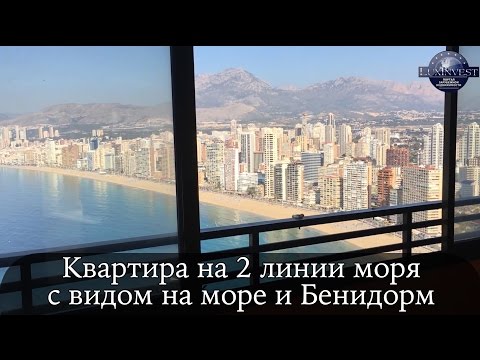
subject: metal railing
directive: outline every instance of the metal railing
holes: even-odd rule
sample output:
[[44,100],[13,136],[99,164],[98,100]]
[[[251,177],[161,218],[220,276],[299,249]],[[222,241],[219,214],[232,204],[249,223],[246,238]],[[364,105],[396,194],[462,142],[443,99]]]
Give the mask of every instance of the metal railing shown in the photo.
[[[280,250],[286,250],[299,247],[328,243],[390,233],[401,232],[402,236],[401,242],[367,248],[363,248],[337,253],[326,254],[321,257],[326,261],[348,259],[394,251],[402,251],[402,256],[411,256],[413,248],[435,244],[441,244],[443,237],[430,238],[412,241],[412,230],[422,228],[441,225],[445,223],[445,219],[439,219],[416,222],[412,221],[413,213],[423,211],[441,209],[445,204],[439,201],[420,204],[407,205],[321,215],[307,216],[301,219],[288,219],[264,221],[253,223],[219,227],[200,231],[200,239],[203,243],[231,236],[248,235],[249,239],[248,246],[204,253],[199,256],[204,261],[223,259],[244,254],[252,256],[250,265],[254,275],[251,279],[251,285],[259,284],[258,276],[260,267],[259,254]],[[71,283],[83,279],[65,279],[60,275],[37,278],[32,278],[32,265],[52,260],[45,254],[69,254],[86,255],[122,252],[177,244],[177,234],[167,234],[160,237],[144,237],[119,240],[105,241],[81,245],[58,247],[33,251],[12,253],[0,257],[0,267],[8,267],[14,264],[20,268],[20,280],[2,284],[0,294],[16,292],[21,292],[22,300],[22,311],[27,313],[33,310],[33,290],[44,287],[58,284]],[[260,234],[273,231],[358,220],[393,215],[401,215],[403,220],[401,224],[370,228],[309,237],[272,243],[260,243]],[[455,206],[464,206],[480,204],[480,197],[456,201]],[[480,217],[475,214],[460,216],[459,221],[469,221]],[[206,280],[201,283],[207,283],[213,280]]]

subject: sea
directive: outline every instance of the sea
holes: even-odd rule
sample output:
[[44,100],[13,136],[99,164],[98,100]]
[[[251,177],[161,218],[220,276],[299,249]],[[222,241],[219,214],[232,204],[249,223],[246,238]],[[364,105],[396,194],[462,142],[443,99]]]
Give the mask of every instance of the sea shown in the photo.
[[[90,244],[105,240],[118,240],[136,237],[151,236],[176,232],[176,208],[175,197],[151,191],[100,181],[39,171],[0,167],[0,256],[14,252],[42,250],[55,247],[82,244]],[[201,228],[211,228],[219,226],[249,223],[270,219],[252,213],[201,203],[200,208]],[[315,230],[304,228],[296,228],[260,234],[260,242],[265,243],[304,238],[322,234]],[[237,236],[201,242],[203,252],[246,246],[248,242],[247,236]],[[341,252],[352,249],[347,243],[325,244],[294,249],[298,252],[310,251],[321,252]]]

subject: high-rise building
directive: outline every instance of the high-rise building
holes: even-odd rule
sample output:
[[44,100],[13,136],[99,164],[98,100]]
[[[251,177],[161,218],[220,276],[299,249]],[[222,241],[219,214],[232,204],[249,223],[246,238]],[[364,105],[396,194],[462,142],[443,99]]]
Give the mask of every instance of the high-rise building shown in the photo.
[[207,156],[207,160],[205,165],[206,175],[207,180],[209,184],[215,188],[221,189],[225,189],[225,178],[224,173],[225,169],[224,164],[224,144],[219,140],[215,140],[215,141],[207,144],[206,148]]
[[352,130],[350,126],[345,124],[342,124],[339,129],[339,146],[340,156],[347,155],[347,156],[351,156],[352,155],[351,151],[347,151],[348,145],[352,143]]
[[255,134],[252,130],[251,132],[244,132],[240,133],[240,162],[247,164],[247,172],[254,172],[254,161],[255,139]]
[[472,122],[474,123],[469,124],[464,132],[462,137],[458,145],[458,159],[462,165],[467,165],[469,164],[468,160],[473,159],[480,156],[480,126],[476,122]]
[[390,190],[394,184],[394,170],[390,167],[386,167],[379,170],[377,180],[378,178],[377,185],[377,206],[386,206],[390,204]]
[[161,172],[160,178],[164,179],[173,180],[175,179],[175,174],[174,151],[174,147],[172,143],[161,143],[158,152],[158,156],[156,162],[156,171]]
[[480,186],[480,166],[462,166],[458,168],[458,181],[471,180],[476,181]]
[[387,155],[388,146],[387,145],[382,143],[378,143],[376,146],[375,151],[376,149],[375,156],[376,165],[380,166],[384,166],[386,165]]
[[226,147],[225,150],[225,168],[224,172],[225,178],[225,190],[230,191],[237,191],[239,174],[239,148]]
[[375,129],[375,138],[378,140],[388,148],[390,147],[390,143],[391,139],[390,129],[386,128],[377,128],[379,129]]
[[43,139],[43,126],[39,126],[38,131],[38,139]]
[[320,123],[315,124],[312,131],[312,138],[314,139],[314,143],[315,145],[315,140],[316,138],[318,143],[316,147],[317,149],[321,149],[326,141],[325,136],[326,132],[326,128],[325,125],[319,122]]
[[[10,131],[8,127],[4,127],[2,130],[2,137],[3,147],[9,147],[11,142]],[[2,145],[1,143],[0,145]]]
[[243,173],[239,173],[238,179],[238,183],[237,187],[238,191],[242,193],[245,193],[249,190],[247,189],[256,188],[258,184],[258,173],[254,173],[242,172]]
[[[135,174],[137,177],[144,178],[150,178],[151,174],[150,163],[150,149],[151,148],[147,147],[136,151],[135,153],[135,157],[136,169]],[[105,167],[104,165],[99,167],[101,168],[101,169]],[[100,158],[104,158],[103,156]]]
[[274,198],[277,200],[287,201],[287,173],[288,161],[283,161],[281,162],[277,162],[276,164],[272,165],[274,169]]
[[409,152],[408,148],[400,147],[395,147],[386,150],[386,157],[387,155],[386,164],[388,166],[407,166],[409,163]]
[[287,164],[286,174],[287,180],[287,196],[286,200],[297,204],[301,203],[303,198],[304,170],[304,165],[300,162],[294,161]]
[[323,210],[341,210],[343,207],[343,199],[342,195],[343,191],[343,179],[340,175],[336,174],[330,175],[320,175],[318,182],[319,204]]
[[230,133],[233,137],[237,137],[237,121],[234,119],[233,118],[230,122]]
[[257,172],[259,171],[260,164],[264,163],[264,159],[263,158],[264,154],[263,151],[259,152],[255,151],[257,152],[254,152],[254,171]]
[[264,131],[263,144],[263,148],[264,154],[263,158],[265,165],[265,196],[269,198],[274,198],[274,165],[278,159],[278,154],[277,137],[275,133],[270,129],[265,128]]
[[95,162],[96,158],[95,150],[89,150],[87,153],[87,170],[92,171],[96,170],[97,168],[97,166]]
[[115,155],[113,151],[111,150],[107,153],[105,153],[105,170],[110,171],[115,171]]
[[443,125],[437,122],[430,130],[428,135],[424,136],[424,145],[423,149],[424,153],[424,165],[432,165],[438,168],[442,168],[443,164],[444,131]]
[[89,144],[90,147],[89,150],[97,150],[99,146],[99,139],[97,138],[91,138]]
[[304,165],[304,181],[309,182],[316,183],[318,180],[318,174],[319,168],[323,166],[324,162],[324,152],[301,152],[301,161]]
[[333,127],[334,129],[336,126],[335,121],[335,117],[333,113],[329,113],[327,117],[327,125],[329,125]]
[[57,163],[56,158],[56,145],[54,140],[50,139],[48,139],[46,143],[46,163],[50,165],[53,165]]
[[49,126],[48,129],[48,135],[50,138],[54,138],[54,130],[53,126]]
[[[403,190],[402,199],[404,204],[422,203],[429,201],[441,200],[442,194],[442,169],[435,168],[434,166],[409,166],[402,168]],[[441,219],[441,209],[437,209],[433,210],[423,211],[413,213],[413,221],[417,222],[437,219]],[[440,226],[427,227],[425,231],[428,234],[439,234],[441,231]]]
[[366,137],[362,136],[358,141],[356,144],[355,148],[354,157],[359,158],[366,158],[370,156],[370,142],[369,140],[368,142]]
[[362,161],[357,161],[346,164],[344,170],[343,197],[343,207],[345,211],[354,210],[366,209],[370,207],[369,199],[370,195],[369,187],[368,183],[369,179],[369,172],[370,170],[368,164]]
[[80,147],[76,144],[71,144],[66,147],[62,148],[62,165],[65,167],[70,168],[74,168],[77,166],[77,162],[80,158]]
[[479,195],[479,188],[478,183],[473,180],[464,180],[460,182],[460,198],[465,198],[474,197]]
[[335,152],[335,145],[332,143],[325,143],[324,146],[324,165],[326,166],[335,162],[336,155]]
[[335,127],[331,125],[327,125],[325,128],[325,142],[328,143],[334,143],[336,142]]

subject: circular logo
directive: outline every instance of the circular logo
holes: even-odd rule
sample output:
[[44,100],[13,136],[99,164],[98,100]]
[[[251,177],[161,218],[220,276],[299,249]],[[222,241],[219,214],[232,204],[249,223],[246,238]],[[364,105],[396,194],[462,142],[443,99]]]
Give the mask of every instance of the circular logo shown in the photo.
[[469,77],[478,77],[478,67],[470,67],[467,60],[463,56],[456,52],[452,51],[442,51],[434,56],[427,67],[419,67],[419,77],[429,77],[430,80],[433,86],[442,91],[447,92],[455,92],[462,88],[467,82]]

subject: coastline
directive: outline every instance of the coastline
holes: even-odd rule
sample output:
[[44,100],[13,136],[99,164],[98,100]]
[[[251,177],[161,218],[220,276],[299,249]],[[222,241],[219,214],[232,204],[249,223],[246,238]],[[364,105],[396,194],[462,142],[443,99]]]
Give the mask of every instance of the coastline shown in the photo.
[[[247,212],[258,215],[267,216],[273,220],[291,218],[292,214],[302,212],[305,216],[318,215],[316,211],[277,204],[269,203],[259,200],[219,193],[204,191],[199,191],[199,199],[201,203]],[[109,182],[113,184],[151,191],[167,195],[175,196],[175,184],[159,183],[125,176],[105,174],[100,174],[92,172],[68,169],[44,167],[0,165],[0,167],[58,174],[58,175],[73,176],[99,181]],[[392,234],[383,234],[365,238],[350,239],[344,241],[359,248],[367,248],[390,244],[398,243],[402,240]],[[307,227],[319,231],[323,234],[334,234],[340,232],[357,230],[371,228],[370,226],[360,221],[355,220],[334,224],[326,224]],[[268,205],[268,213],[262,210],[262,205]],[[423,248],[417,248],[414,250],[423,252]]]

